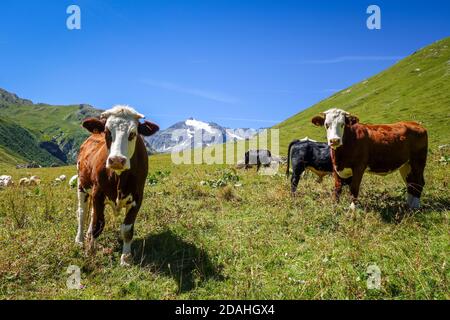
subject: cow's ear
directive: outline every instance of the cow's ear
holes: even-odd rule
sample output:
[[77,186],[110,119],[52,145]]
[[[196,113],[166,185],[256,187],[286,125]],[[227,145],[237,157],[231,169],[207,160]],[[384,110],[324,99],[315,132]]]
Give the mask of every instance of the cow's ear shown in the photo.
[[93,133],[99,133],[104,131],[105,129],[105,122],[104,120],[100,120],[96,118],[88,118],[83,121],[82,126],[90,132]]
[[138,129],[138,133],[144,136],[150,136],[154,134],[158,131],[159,131],[159,126],[149,121],[144,121],[144,123],[139,123]]
[[359,118],[353,115],[348,115],[345,117],[346,123],[346,124],[350,125],[350,126],[355,124],[359,122]]
[[325,118],[322,116],[315,116],[311,121],[314,125],[319,126],[323,126],[324,124]]

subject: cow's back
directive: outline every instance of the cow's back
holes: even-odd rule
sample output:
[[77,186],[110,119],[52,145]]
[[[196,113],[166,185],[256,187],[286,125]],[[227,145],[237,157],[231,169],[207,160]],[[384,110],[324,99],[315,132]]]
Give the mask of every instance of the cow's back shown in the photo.
[[387,169],[395,169],[407,162],[418,152],[426,152],[428,143],[427,133],[426,129],[416,122],[399,122],[386,125],[363,125],[367,133],[367,139],[360,139],[361,149],[366,149],[368,164],[372,172],[383,171]]
[[297,165],[297,163],[302,163],[306,166],[310,166],[315,168],[315,169],[328,172],[332,172],[332,166],[330,153],[330,149],[326,143],[321,143],[308,141],[302,141],[298,140],[292,147],[291,156],[293,166]]

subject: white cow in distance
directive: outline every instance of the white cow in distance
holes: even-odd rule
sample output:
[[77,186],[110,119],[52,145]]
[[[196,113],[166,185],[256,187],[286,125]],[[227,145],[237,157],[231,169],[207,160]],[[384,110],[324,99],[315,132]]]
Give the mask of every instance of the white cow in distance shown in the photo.
[[21,178],[19,181],[19,186],[26,186],[30,185],[30,179],[28,178]]
[[60,175],[59,177],[55,178],[54,183],[56,184],[60,184],[67,179],[66,175]]
[[33,176],[29,178],[21,178],[19,181],[19,186],[37,186],[41,184],[41,179],[37,176]]
[[29,180],[29,185],[36,185],[34,186],[40,185],[41,181],[39,177],[37,176],[32,176]]
[[71,188],[75,188],[77,185],[78,179],[78,175],[74,175],[74,177],[73,175],[69,181],[69,185]]
[[14,183],[12,177],[8,175],[1,175],[0,178],[0,187],[8,187],[14,185]]

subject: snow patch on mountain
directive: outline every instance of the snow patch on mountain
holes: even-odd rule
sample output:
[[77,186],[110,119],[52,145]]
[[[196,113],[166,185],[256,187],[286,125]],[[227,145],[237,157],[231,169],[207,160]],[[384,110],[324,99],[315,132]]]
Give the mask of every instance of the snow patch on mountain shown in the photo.
[[204,130],[210,133],[214,133],[214,132],[210,125],[207,123],[193,119],[187,119],[185,122],[185,123],[188,127],[192,127],[195,130]]
[[186,120],[178,122],[166,129],[158,132],[155,135],[145,138],[148,148],[159,153],[169,153],[175,151],[179,151],[192,148],[204,147],[215,144],[220,144],[232,141],[236,141],[248,139],[261,132],[261,129],[243,128],[234,129],[230,128],[226,128],[212,122],[206,122],[190,118]]

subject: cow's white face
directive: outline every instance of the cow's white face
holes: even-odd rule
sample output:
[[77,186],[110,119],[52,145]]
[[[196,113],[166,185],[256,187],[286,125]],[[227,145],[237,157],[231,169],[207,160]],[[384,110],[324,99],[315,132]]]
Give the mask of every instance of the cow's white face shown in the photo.
[[105,136],[109,150],[109,154],[106,163],[106,167],[111,169],[119,173],[126,170],[130,169],[130,160],[133,156],[135,151],[138,132],[138,120],[129,116],[120,116],[112,115],[108,117],[105,126]]
[[316,125],[321,126],[323,125],[325,127],[327,135],[327,140],[328,144],[331,148],[336,149],[343,144],[343,138],[346,125],[351,125],[359,121],[357,117],[351,115],[347,112],[343,110],[334,108],[326,111],[320,116],[314,117],[311,121]]
[[330,147],[335,149],[342,145],[343,138],[346,121],[345,117],[349,114],[342,110],[336,109],[332,109],[325,112],[325,118],[324,125],[326,129],[327,135],[327,140]]
[[94,134],[104,134],[105,139],[108,152],[108,156],[106,162],[106,167],[114,171],[119,174],[126,170],[130,169],[131,165],[131,159],[135,152],[138,134],[149,136],[157,132],[159,128],[157,125],[149,121],[139,122],[144,116],[138,113],[131,107],[118,105],[102,113],[100,119],[94,118],[89,118],[83,121],[83,127]]

